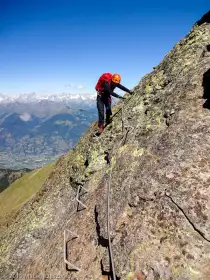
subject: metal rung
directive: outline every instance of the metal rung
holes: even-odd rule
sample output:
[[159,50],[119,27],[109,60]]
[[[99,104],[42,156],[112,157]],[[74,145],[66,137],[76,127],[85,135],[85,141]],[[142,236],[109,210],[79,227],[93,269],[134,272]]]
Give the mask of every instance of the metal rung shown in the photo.
[[86,193],[87,191],[84,187],[80,185],[81,186],[78,186],[77,194],[76,199],[77,202],[81,204],[84,208],[87,208],[87,206],[79,200],[80,190],[80,188],[85,190]]
[[84,191],[88,192],[86,188],[80,185],[79,184],[77,191],[77,193],[75,197],[72,201],[76,201],[75,200],[80,204],[86,209],[87,207],[84,203],[83,204],[79,198],[80,194],[80,188],[86,190]]
[[134,127],[126,125],[125,124],[124,128],[129,128],[134,129]]
[[80,268],[79,268],[73,264],[68,261],[67,258],[67,242],[69,242],[71,239],[70,239],[67,241],[66,236],[66,232],[68,232],[74,236],[73,238],[72,236],[72,239],[74,238],[78,238],[79,236],[73,232],[69,230],[64,230],[64,262],[68,265],[73,269],[76,269],[74,270],[80,271]]
[[133,127],[128,125],[124,125],[124,122],[122,122],[122,133],[125,128],[126,130],[130,128],[132,130],[135,128]]

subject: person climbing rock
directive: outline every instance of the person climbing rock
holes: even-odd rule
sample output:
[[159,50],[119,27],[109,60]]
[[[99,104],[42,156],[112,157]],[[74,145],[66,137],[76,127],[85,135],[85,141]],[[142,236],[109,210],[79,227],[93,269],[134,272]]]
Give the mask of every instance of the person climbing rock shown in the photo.
[[112,100],[111,99],[111,95],[118,98],[122,99],[126,99],[125,98],[115,93],[114,90],[116,87],[130,94],[133,94],[133,92],[122,85],[120,84],[121,80],[121,76],[118,74],[105,73],[100,76],[100,77],[95,87],[95,88],[97,92],[97,100],[98,118],[98,122],[99,132],[101,133],[104,129],[104,106],[106,109],[106,121],[105,119],[106,124],[110,124],[110,116],[112,115],[111,104]]

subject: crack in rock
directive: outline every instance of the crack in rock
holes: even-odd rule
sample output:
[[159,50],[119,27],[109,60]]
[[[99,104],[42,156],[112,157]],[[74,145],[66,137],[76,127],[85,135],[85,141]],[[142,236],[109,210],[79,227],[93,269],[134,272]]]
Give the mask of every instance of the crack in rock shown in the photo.
[[181,207],[175,202],[173,198],[165,193],[165,196],[170,199],[173,204],[181,211],[187,220],[191,225],[196,232],[205,240],[208,242],[210,242],[210,239],[206,238],[204,233],[195,226],[194,224],[187,215]]

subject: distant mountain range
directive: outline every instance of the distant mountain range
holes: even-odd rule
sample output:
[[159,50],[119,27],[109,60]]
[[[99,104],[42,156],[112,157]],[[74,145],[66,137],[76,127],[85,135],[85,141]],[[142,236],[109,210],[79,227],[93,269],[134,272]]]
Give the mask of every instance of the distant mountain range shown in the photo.
[[53,160],[71,149],[77,142],[80,136],[85,132],[92,122],[97,119],[96,99],[96,95],[81,94],[75,95],[64,93],[57,95],[40,96],[34,93],[29,94],[24,94],[14,97],[10,97],[0,94],[0,168],[20,169],[23,168],[36,168]]
[[73,100],[77,102],[84,101],[95,100],[96,96],[95,94],[73,94],[69,93],[51,94],[40,95],[34,92],[30,93],[24,93],[19,95],[13,96],[8,96],[4,94],[0,93],[0,103],[22,102],[25,103],[33,102],[37,102],[45,100],[52,101],[73,101]]
[[74,113],[78,111],[83,109],[87,109],[95,106],[96,95],[90,94],[75,94],[77,95],[67,93],[63,93],[56,95],[39,95],[35,93],[26,94],[22,94],[15,96],[10,97],[0,93],[0,113],[20,113],[18,114],[27,113],[34,115],[38,117],[47,117],[52,116],[59,113]]

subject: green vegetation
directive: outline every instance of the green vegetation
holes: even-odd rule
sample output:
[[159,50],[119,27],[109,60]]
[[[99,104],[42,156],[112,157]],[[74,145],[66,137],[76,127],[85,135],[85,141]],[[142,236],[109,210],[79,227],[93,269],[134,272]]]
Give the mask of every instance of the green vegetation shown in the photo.
[[54,162],[51,163],[46,165],[39,169],[34,170],[26,174],[22,177],[17,180],[1,193],[0,194],[0,217],[2,217],[17,209],[26,202],[34,195],[37,193],[47,178],[52,170],[53,166],[56,163]]

